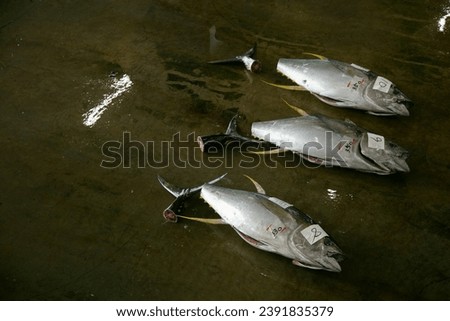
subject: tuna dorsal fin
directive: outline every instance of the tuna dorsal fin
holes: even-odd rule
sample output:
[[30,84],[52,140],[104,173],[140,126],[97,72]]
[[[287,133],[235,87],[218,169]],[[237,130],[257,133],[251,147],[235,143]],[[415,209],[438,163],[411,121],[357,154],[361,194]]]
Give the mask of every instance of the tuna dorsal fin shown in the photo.
[[262,186],[252,178],[250,176],[246,175],[243,175],[246,177],[253,183],[256,188],[257,192],[261,194],[264,194],[265,196],[266,193]]
[[302,54],[309,55],[313,56],[321,60],[327,60],[329,59],[321,55],[313,53],[307,52],[305,52]]

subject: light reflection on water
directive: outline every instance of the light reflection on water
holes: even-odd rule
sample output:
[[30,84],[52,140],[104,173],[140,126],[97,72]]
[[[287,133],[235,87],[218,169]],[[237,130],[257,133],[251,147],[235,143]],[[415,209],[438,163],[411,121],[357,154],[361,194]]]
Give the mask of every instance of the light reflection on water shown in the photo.
[[88,127],[94,126],[101,116],[107,109],[110,104],[117,98],[130,89],[133,83],[128,75],[124,74],[120,79],[113,78],[110,88],[114,90],[112,93],[104,95],[104,99],[97,105],[82,115],[83,117],[83,124]]
[[438,29],[440,32],[444,32],[446,28],[446,23],[448,18],[450,18],[450,3],[443,9],[442,16],[439,18],[438,23]]

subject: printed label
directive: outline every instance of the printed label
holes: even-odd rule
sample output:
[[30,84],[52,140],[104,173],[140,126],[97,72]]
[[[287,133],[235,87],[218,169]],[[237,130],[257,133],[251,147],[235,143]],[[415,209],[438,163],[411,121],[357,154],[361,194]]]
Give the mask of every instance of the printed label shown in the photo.
[[286,202],[275,197],[269,197],[269,200],[285,209],[289,207],[293,206],[293,205]]
[[385,139],[383,136],[371,133],[367,133],[368,137],[368,146],[369,148],[382,149],[384,150],[385,148]]
[[390,88],[392,84],[392,82],[385,78],[380,76],[378,76],[375,81],[374,86],[373,84],[373,89],[376,90],[386,93],[388,93]]
[[329,235],[322,229],[320,225],[316,224],[314,224],[302,230],[301,233],[311,245],[325,237]]

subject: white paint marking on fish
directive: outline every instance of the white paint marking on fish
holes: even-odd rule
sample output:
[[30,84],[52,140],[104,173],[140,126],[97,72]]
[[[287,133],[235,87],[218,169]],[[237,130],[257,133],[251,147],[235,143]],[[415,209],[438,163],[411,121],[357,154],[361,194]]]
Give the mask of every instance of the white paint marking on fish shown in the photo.
[[95,124],[113,101],[115,99],[121,95],[129,89],[133,84],[130,78],[126,73],[118,81],[116,78],[110,88],[116,89],[112,94],[106,95],[102,102],[96,106],[92,108],[87,112],[83,114],[83,124],[88,127],[93,127]]

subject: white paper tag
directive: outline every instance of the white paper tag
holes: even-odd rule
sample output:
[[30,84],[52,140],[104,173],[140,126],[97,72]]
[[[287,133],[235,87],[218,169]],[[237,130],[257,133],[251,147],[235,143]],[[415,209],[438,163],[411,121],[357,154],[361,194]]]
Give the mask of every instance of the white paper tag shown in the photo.
[[293,205],[286,202],[275,197],[269,197],[269,200],[285,209],[289,207],[293,206]]
[[314,224],[302,230],[301,233],[311,245],[325,237],[329,235],[322,229],[320,225],[316,224]]
[[371,133],[367,133],[368,137],[368,146],[369,148],[382,149],[384,150],[385,148],[385,139],[383,136]]
[[385,78],[380,76],[378,76],[375,81],[374,86],[373,84],[373,89],[376,90],[386,93],[388,93],[390,88],[392,84],[392,82]]

